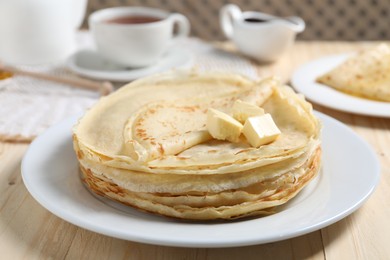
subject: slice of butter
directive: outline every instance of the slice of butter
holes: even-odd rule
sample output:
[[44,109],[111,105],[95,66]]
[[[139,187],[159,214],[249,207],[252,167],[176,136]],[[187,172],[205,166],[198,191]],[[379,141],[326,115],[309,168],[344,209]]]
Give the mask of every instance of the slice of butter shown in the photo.
[[241,123],[243,124],[250,117],[259,116],[264,115],[264,109],[254,104],[240,100],[236,100],[234,104],[233,105],[233,110],[232,108],[233,113],[233,117]]
[[207,129],[212,137],[219,140],[226,140],[232,142],[239,142],[239,137],[243,128],[243,125],[232,117],[220,111],[210,108],[209,107],[207,114],[207,121],[206,125]]
[[281,132],[276,125],[273,120],[270,114],[265,114],[265,115],[253,117],[249,117],[245,123],[242,131],[247,140],[251,146],[256,147],[273,142],[281,133]]

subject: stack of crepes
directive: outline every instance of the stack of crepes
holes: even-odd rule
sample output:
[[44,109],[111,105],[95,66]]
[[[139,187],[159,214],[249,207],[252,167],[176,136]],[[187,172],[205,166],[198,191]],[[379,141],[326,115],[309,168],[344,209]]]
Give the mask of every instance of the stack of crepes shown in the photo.
[[[319,173],[321,156],[320,139],[320,125],[312,110],[312,106],[287,86],[283,86],[274,79],[254,81],[239,75],[216,73],[199,74],[194,72],[183,72],[177,71],[141,79],[128,84],[109,96],[102,99],[82,117],[74,128],[74,146],[80,165],[83,180],[89,189],[99,195],[104,196],[141,210],[170,217],[195,220],[232,219],[250,216],[269,214],[278,210],[274,207],[286,202],[294,196]],[[258,105],[271,115],[276,124],[281,131],[281,135],[274,142],[255,148],[250,146],[243,136],[235,143],[213,139],[206,129],[207,109],[214,108],[229,114],[236,99]]]

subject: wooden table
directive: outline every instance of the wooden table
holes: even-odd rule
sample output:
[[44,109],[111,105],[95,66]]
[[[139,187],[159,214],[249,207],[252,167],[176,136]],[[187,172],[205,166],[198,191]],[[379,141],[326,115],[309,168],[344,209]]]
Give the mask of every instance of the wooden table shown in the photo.
[[[35,201],[27,191],[21,179],[20,163],[29,144],[7,143],[0,143],[0,259],[160,259],[338,259],[390,259],[390,148],[390,119],[353,115],[314,105],[315,109],[323,112],[347,124],[374,148],[381,162],[382,172],[380,183],[374,193],[362,207],[350,216],[330,226],[306,235],[283,241],[261,245],[234,248],[206,249],[179,248],[150,245],[116,239],[85,230],[68,223],[52,214]],[[287,81],[298,66],[308,61],[326,55],[353,51],[376,43],[316,42],[298,42],[287,54],[276,63],[271,65],[258,65],[259,75],[275,74]]]

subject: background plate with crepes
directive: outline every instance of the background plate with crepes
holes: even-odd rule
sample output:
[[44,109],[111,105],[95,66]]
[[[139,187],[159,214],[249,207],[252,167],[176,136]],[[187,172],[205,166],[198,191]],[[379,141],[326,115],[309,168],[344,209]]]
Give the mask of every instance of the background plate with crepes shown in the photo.
[[366,99],[354,96],[344,93],[325,85],[316,82],[316,78],[326,73],[340,64],[348,58],[351,54],[343,54],[337,55],[326,56],[303,65],[296,70],[293,75],[291,81],[293,87],[299,92],[305,95],[307,99],[323,106],[346,112],[363,115],[385,117],[390,117],[390,102],[384,102]]

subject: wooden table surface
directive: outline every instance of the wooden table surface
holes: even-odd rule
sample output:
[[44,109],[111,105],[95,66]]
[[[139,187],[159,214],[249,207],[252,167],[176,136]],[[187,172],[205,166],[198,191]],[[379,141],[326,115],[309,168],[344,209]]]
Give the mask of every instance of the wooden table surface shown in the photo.
[[[351,215],[336,223],[320,230],[295,238],[273,243],[245,247],[209,249],[201,248],[181,248],[150,245],[113,238],[82,229],[64,221],[52,214],[35,201],[26,189],[21,178],[20,163],[29,144],[7,143],[0,143],[0,259],[165,259],[337,259],[390,259],[390,119],[354,115],[314,105],[315,109],[323,112],[350,126],[355,132],[366,140],[374,149],[381,163],[381,177],[380,182],[374,193],[363,206]],[[271,65],[258,65],[259,75],[278,75],[287,82],[298,65],[325,55],[354,51],[377,43],[331,42],[299,42],[277,62]]]

